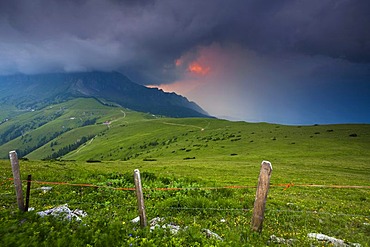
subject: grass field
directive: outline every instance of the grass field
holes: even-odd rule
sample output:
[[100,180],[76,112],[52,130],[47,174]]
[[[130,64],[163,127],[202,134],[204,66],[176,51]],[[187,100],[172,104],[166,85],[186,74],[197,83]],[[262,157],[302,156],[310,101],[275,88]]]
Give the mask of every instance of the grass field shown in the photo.
[[[110,245],[123,246],[265,246],[272,235],[288,239],[296,239],[293,246],[310,246],[316,242],[307,238],[308,233],[317,232],[366,246],[370,243],[370,211],[369,204],[370,188],[339,188],[298,186],[304,184],[368,185],[369,171],[363,163],[349,169],[345,166],[339,166],[336,175],[326,176],[335,170],[332,163],[332,169],[328,170],[328,166],[315,165],[315,172],[306,167],[285,164],[273,163],[273,171],[263,230],[261,234],[250,231],[250,224],[257,180],[259,169],[259,163],[226,161],[213,161],[205,160],[129,161],[109,161],[94,163],[88,163],[77,161],[21,161],[22,178],[26,179],[26,174],[32,174],[34,180],[40,181],[63,182],[71,184],[94,184],[97,188],[91,187],[36,183],[32,183],[30,206],[39,211],[67,203],[71,209],[82,209],[89,214],[82,222],[67,222],[59,219],[37,217],[35,212],[21,213],[17,209],[12,182],[4,179],[11,177],[10,163],[5,160],[1,162],[1,175],[3,179],[1,186],[1,246],[41,246],[105,246]],[[158,216],[164,217],[166,223],[174,223],[186,230],[174,235],[164,228],[150,232],[129,221],[137,216],[135,192],[116,190],[111,188],[133,188],[133,171],[136,167],[142,171],[146,211],[149,220]],[[223,241],[208,238],[201,233],[205,227],[223,237]],[[37,189],[43,186],[53,186],[52,191],[45,193]],[[185,188],[181,190],[158,191],[154,188]],[[229,185],[247,186],[240,188],[222,188]],[[294,186],[287,188],[280,184],[292,182]]]
[[[10,163],[7,159],[0,160],[0,218],[0,246],[267,246],[271,234],[286,239],[294,239],[292,246],[333,246],[327,243],[320,243],[307,237],[307,233],[320,233],[363,246],[370,246],[370,238],[370,125],[336,125],[290,126],[262,123],[231,122],[217,119],[174,119],[133,112],[127,109],[102,106],[89,102],[90,109],[104,109],[99,113],[94,111],[95,124],[85,126],[77,125],[27,155],[28,160],[20,160],[22,180],[29,174],[33,176],[30,204],[36,211],[24,213],[18,211],[15,196]],[[270,160],[273,167],[270,192],[267,201],[263,233],[257,233],[250,230],[252,211],[261,160]],[[174,223],[183,229],[177,235],[162,227],[153,231],[130,222],[138,215],[135,192],[116,188],[133,188],[133,169],[140,169],[142,174],[146,209],[148,218],[163,217],[166,224]],[[41,218],[35,213],[66,203],[73,209],[82,209],[89,215],[80,222],[68,221],[51,217]],[[88,141],[56,160],[40,160],[86,135],[92,136]],[[88,112],[85,101],[76,101],[79,110],[67,110],[49,125],[69,121],[79,113]],[[224,241],[208,237],[203,233],[205,228],[217,233]],[[40,190],[40,186],[51,186],[52,190],[45,193]],[[1,152],[9,152],[9,147],[2,145]],[[90,184],[95,186],[73,186],[73,184]],[[59,184],[45,184],[41,182],[59,182]],[[157,188],[173,188],[169,190],[158,190]],[[271,242],[271,246],[281,245]],[[48,123],[42,126],[47,130]],[[364,186],[359,188],[345,186]]]

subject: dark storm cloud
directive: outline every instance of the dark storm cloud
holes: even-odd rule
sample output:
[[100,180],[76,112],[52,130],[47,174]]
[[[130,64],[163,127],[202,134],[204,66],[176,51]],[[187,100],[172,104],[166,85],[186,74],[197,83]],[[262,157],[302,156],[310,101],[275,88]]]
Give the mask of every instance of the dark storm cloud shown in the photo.
[[177,75],[174,69],[174,60],[199,46],[205,46],[217,43],[224,45],[235,43],[245,49],[252,50],[265,55],[290,53],[295,54],[318,55],[347,60],[353,63],[370,63],[370,2],[357,0],[313,1],[276,1],[240,0],[228,1],[214,0],[184,1],[180,0],[114,1],[93,0],[67,1],[45,0],[1,0],[0,5],[0,74],[20,72],[33,73],[53,71],[104,70],[120,70],[130,75],[138,82],[145,83],[171,82],[176,79]]
[[369,26],[370,20],[370,1],[272,1],[268,4],[264,1],[250,1],[239,6],[229,6],[231,15],[226,16],[220,23],[221,26],[217,29],[218,39],[223,40],[229,40],[240,43],[249,48],[264,52],[288,52],[303,53],[311,55],[321,55],[336,58],[342,58],[347,59],[353,62],[370,62],[370,30]]

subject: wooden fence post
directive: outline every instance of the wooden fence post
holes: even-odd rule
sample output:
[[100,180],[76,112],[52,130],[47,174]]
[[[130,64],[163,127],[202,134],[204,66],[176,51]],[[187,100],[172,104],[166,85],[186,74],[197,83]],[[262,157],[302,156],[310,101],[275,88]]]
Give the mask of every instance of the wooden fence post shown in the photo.
[[19,210],[23,211],[25,210],[24,205],[23,195],[22,188],[21,180],[20,175],[20,170],[19,163],[16,151],[10,151],[9,154],[10,159],[11,163],[14,181],[15,188],[18,206]]
[[260,232],[262,231],[262,225],[264,217],[265,206],[268,192],[269,188],[271,174],[272,170],[272,166],[270,162],[268,161],[263,161],[261,165],[260,173],[258,181],[258,186],[256,191],[256,195],[253,212],[252,219],[252,230]]
[[30,192],[31,182],[32,176],[30,175],[28,175],[27,182],[26,198],[25,211],[26,212],[28,211],[29,205]]
[[141,227],[146,227],[147,225],[146,213],[145,212],[144,199],[142,189],[141,179],[140,175],[140,171],[137,169],[135,169],[134,172],[134,176],[135,188],[138,204],[139,213],[140,219],[140,223]]

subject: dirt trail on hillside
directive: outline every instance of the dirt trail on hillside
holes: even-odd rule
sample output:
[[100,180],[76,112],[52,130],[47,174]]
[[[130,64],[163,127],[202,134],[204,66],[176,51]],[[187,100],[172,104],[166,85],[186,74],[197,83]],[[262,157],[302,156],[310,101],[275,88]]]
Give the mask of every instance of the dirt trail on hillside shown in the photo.
[[208,127],[209,127],[210,124],[209,121],[206,127],[202,127],[193,125],[179,124],[167,122],[163,122],[163,124],[171,125],[176,126],[191,127],[199,129],[202,131],[203,131]]

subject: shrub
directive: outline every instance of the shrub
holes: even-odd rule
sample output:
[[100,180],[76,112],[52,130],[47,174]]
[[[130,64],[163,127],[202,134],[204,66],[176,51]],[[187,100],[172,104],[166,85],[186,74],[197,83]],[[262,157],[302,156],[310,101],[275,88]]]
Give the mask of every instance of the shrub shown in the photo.
[[195,159],[195,157],[186,157],[184,158],[182,159],[184,160]]
[[147,158],[147,157],[142,160],[144,161],[157,161],[157,159],[151,158]]
[[100,163],[101,161],[102,160],[98,160],[91,158],[85,161],[88,163]]

